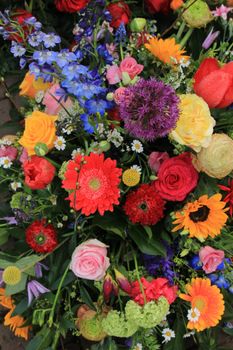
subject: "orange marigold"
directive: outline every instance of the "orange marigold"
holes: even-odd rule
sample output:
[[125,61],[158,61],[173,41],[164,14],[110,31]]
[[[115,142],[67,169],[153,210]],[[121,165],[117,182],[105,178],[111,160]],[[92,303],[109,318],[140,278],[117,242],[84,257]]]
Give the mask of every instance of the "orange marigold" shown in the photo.
[[167,64],[173,65],[175,64],[179,64],[182,60],[186,62],[189,58],[189,56],[184,56],[185,50],[181,49],[180,45],[176,43],[174,38],[160,39],[156,37],[151,37],[145,45],[146,48],[157,58],[161,61]]
[[13,301],[11,297],[12,296],[6,296],[5,294],[5,290],[4,288],[0,288],[0,305],[1,305],[6,308],[11,309],[13,308]]
[[27,326],[23,327],[25,320],[24,318],[18,315],[14,316],[12,316],[13,310],[14,312],[15,307],[13,307],[6,315],[4,319],[4,325],[10,327],[11,331],[13,331],[16,336],[24,338],[26,340],[28,340],[30,326]]
[[221,319],[225,309],[224,304],[223,296],[217,286],[211,284],[210,279],[199,278],[195,278],[197,279],[192,279],[191,283],[186,285],[186,289],[189,294],[181,294],[178,296],[182,299],[191,303],[192,310],[198,310],[198,318],[188,321],[187,328],[191,329],[195,329],[198,331],[202,331],[207,328],[216,326]]

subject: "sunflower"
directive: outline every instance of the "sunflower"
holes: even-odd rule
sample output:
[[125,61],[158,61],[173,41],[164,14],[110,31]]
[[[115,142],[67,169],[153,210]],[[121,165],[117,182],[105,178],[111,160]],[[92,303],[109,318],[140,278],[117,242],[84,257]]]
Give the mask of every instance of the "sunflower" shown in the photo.
[[173,65],[178,63],[179,64],[182,60],[186,62],[189,58],[189,56],[182,55],[185,53],[185,50],[181,49],[180,45],[176,43],[174,38],[168,38],[164,40],[163,39],[159,39],[155,37],[151,37],[145,45],[146,48],[157,58],[161,61],[167,64]]
[[221,194],[216,194],[208,198],[207,194],[202,196],[197,200],[191,203],[187,203],[183,209],[183,210],[175,213],[175,220],[172,224],[178,225],[171,231],[174,232],[183,229],[183,232],[189,233],[189,237],[195,237],[201,240],[205,239],[209,236],[214,237],[220,233],[222,228],[227,221],[228,217],[225,213],[229,208],[224,208],[226,204],[225,202],[221,201]]
[[186,285],[186,289],[189,294],[180,294],[179,297],[191,303],[192,310],[191,315],[193,314],[193,317],[189,317],[189,321],[186,327],[190,329],[195,329],[198,331],[202,331],[207,328],[216,326],[221,319],[225,309],[224,304],[223,296],[217,286],[211,284],[210,279],[199,278],[195,278],[197,279],[192,279],[191,283]]

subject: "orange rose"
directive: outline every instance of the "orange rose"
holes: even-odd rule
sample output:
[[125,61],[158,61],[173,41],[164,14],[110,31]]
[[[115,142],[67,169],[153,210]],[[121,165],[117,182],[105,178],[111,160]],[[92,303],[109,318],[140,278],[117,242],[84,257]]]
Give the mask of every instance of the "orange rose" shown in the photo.
[[20,91],[19,95],[23,96],[27,96],[31,98],[35,98],[36,93],[39,91],[45,91],[51,87],[52,85],[52,83],[44,83],[43,79],[40,78],[36,80],[34,75],[27,72],[24,78],[24,79],[19,87]]
[[27,150],[29,156],[36,154],[34,148],[37,143],[43,143],[49,148],[47,149],[52,149],[54,145],[54,141],[56,140],[56,130],[55,121],[57,120],[57,116],[52,116],[42,112],[38,111],[34,111],[30,116],[26,117],[25,122],[25,129],[23,135],[18,142]]

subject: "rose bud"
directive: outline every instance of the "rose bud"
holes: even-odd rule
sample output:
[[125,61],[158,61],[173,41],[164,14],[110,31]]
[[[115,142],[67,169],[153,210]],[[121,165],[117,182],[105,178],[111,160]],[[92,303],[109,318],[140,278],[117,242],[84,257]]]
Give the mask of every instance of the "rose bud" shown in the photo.
[[122,290],[128,294],[132,293],[131,292],[132,287],[130,283],[126,277],[117,270],[115,268],[114,270],[117,282],[119,286]]
[[112,275],[106,274],[105,278],[104,279],[103,287],[104,299],[106,303],[108,303],[110,299],[110,297],[113,291],[113,280],[111,276]]

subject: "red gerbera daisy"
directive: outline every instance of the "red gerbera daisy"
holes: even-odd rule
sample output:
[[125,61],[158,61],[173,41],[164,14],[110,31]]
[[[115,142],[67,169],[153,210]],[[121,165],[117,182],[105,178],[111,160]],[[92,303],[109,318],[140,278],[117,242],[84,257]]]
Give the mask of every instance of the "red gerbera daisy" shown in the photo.
[[103,153],[102,155],[91,153],[90,155],[84,157],[80,155],[77,156],[74,161],[70,161],[64,174],[63,187],[68,190],[72,190],[68,198],[71,202],[70,205],[76,210],[81,210],[82,214],[87,216],[96,212],[97,210],[102,216],[106,210],[113,211],[113,204],[119,204],[120,191],[118,187],[122,170],[116,167],[116,161],[109,158],[105,159]]
[[29,246],[35,251],[39,253],[45,253],[53,251],[54,249],[57,245],[57,235],[53,225],[49,224],[47,224],[45,219],[41,219],[43,220],[38,220],[33,222],[26,230],[26,241]]
[[157,223],[164,215],[163,213],[165,202],[155,190],[151,184],[142,184],[137,190],[132,192],[128,194],[124,208],[125,212],[133,223],[139,223],[145,225],[153,225]]

